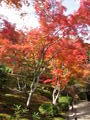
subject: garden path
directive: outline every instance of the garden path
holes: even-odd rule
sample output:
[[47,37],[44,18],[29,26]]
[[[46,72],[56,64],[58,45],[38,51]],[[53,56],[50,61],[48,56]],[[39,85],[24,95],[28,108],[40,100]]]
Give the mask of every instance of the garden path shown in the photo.
[[[74,106],[75,110],[74,108],[74,113],[70,111],[69,116],[69,120],[90,120],[90,102],[86,101],[84,101]],[[75,113],[77,117],[77,119],[75,119],[75,118]]]

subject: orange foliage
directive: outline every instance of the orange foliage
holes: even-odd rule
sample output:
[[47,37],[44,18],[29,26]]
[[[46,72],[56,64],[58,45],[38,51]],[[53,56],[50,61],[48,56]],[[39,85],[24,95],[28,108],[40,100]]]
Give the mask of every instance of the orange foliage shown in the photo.
[[0,2],[5,1],[8,5],[12,6],[10,5],[14,5],[18,8],[21,7],[21,0],[0,0]]
[[[46,68],[45,63],[43,66],[43,62],[47,63],[47,67],[50,71],[52,78],[47,78],[42,82],[46,83],[48,82],[54,84],[52,85],[56,85],[64,87],[66,86],[70,79],[70,77],[74,76],[79,78],[83,77],[87,73],[84,67],[86,65],[87,57],[87,51],[82,39],[79,35],[84,29],[87,23],[89,26],[89,17],[87,17],[89,11],[81,5],[81,6],[77,13],[74,14],[69,17],[64,15],[64,11],[67,10],[60,4],[62,3],[55,1],[53,4],[53,0],[49,1],[50,0],[43,0],[45,1],[40,0],[36,0],[35,2],[35,6],[36,12],[39,17],[40,27],[32,30],[25,36],[21,31],[16,31],[14,26],[13,26],[9,23],[7,21],[3,21],[5,22],[5,27],[0,33],[0,59],[2,63],[6,63],[9,65],[13,66],[16,70],[21,68],[19,67],[23,67],[23,62],[27,61],[35,67],[37,67],[33,69],[37,69],[42,70],[45,66]],[[79,27],[81,26],[82,31],[78,32],[78,27]],[[38,60],[41,63],[37,65]],[[80,14],[82,14],[82,16],[80,19]]]

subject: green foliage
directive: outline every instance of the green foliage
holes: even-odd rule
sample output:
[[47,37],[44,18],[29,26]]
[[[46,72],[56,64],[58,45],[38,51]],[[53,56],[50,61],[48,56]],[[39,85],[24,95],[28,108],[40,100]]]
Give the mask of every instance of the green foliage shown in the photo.
[[0,66],[0,88],[1,88],[5,85],[6,85],[8,80],[10,79],[10,75],[7,73],[11,73],[12,71],[12,69],[2,64]]
[[67,111],[69,108],[70,103],[71,105],[72,99],[72,98],[68,96],[61,96],[60,98],[59,96],[58,103],[59,106],[61,111]]
[[52,116],[45,115],[47,116],[42,115],[38,112],[34,112],[32,115],[33,120],[52,120],[53,119]]
[[70,82],[69,80],[68,85],[74,85],[76,81],[75,77],[72,76],[70,79]]
[[66,103],[61,103],[59,104],[60,110],[61,111],[68,111],[69,107],[70,106]]
[[0,73],[11,73],[12,71],[12,69],[11,68],[6,66],[2,64],[0,66]]
[[5,116],[0,116],[0,120],[7,120]]
[[[0,113],[0,120],[11,120],[11,116],[9,115],[4,113]],[[12,120],[14,120],[13,118]]]
[[44,115],[48,115],[53,116],[57,114],[58,114],[58,110],[56,106],[50,103],[44,103],[46,104],[42,104],[39,108],[39,110],[40,114]]
[[86,100],[86,93],[84,92],[80,92],[79,94],[79,98],[82,100]]
[[65,120],[65,119],[60,117],[56,117],[51,120]]
[[32,114],[33,120],[40,120],[41,118],[39,114],[39,112],[35,112]]
[[89,51],[88,49],[87,54],[90,58],[90,50]]
[[70,104],[70,103],[72,100],[72,98],[68,96],[61,96],[60,98],[59,96],[58,102],[61,103],[66,103]]
[[28,112],[28,109],[26,108],[24,108],[20,105],[16,105],[15,103],[14,108],[15,113],[14,111],[15,120],[20,120],[21,117]]

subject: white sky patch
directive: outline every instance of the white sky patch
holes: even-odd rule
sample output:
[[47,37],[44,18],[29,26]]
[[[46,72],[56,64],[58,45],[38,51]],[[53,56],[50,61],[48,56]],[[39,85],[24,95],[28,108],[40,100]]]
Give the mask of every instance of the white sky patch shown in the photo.
[[65,15],[68,15],[73,13],[79,9],[80,5],[79,3],[81,3],[77,0],[62,0],[63,2],[62,1],[63,5],[67,8],[67,12],[66,10]]
[[[9,22],[17,24],[16,25],[17,29],[21,29],[25,31],[30,30],[32,28],[38,27],[39,25],[38,20],[35,14],[35,11],[33,7],[31,2],[30,1],[30,6],[27,6],[23,5],[21,9],[19,11],[15,8],[8,6],[6,3],[2,2],[2,5],[0,7],[0,16],[3,16],[3,18],[6,18]],[[66,12],[64,13],[67,15],[71,14],[73,12],[79,8],[79,4],[78,4],[73,0],[63,0],[63,5],[64,5],[68,8]],[[23,16],[21,17],[20,15],[22,14]]]
[[[35,10],[31,2],[29,1],[31,0],[27,0],[30,2],[30,6],[25,6],[24,4],[20,10],[19,10],[14,7],[11,7],[9,6],[4,2],[3,1],[0,7],[0,15],[3,19],[4,18],[10,22],[14,24],[16,24],[16,28],[19,29],[23,30],[24,31],[30,31],[30,29],[38,27],[39,25],[37,16],[35,14]],[[65,15],[69,15],[74,13],[74,12],[78,10],[80,5],[79,4],[79,0],[62,0],[63,2],[62,1],[63,5],[67,8],[67,12],[66,10]],[[2,28],[1,21],[0,22],[0,28]],[[84,41],[90,43],[90,40],[86,41]]]
[[[39,26],[37,18],[35,14],[35,11],[33,7],[32,6],[26,7],[28,6],[23,6],[19,11],[15,8],[11,7],[8,7],[6,3],[3,2],[1,6],[0,7],[0,16],[1,16],[10,22],[14,24],[15,22],[17,29],[30,30],[32,28],[38,27]],[[23,16],[20,16],[21,15]]]

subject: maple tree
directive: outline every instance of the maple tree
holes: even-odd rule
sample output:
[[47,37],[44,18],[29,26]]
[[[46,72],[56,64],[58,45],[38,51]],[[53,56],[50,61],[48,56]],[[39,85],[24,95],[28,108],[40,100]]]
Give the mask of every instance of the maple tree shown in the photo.
[[[84,70],[82,73],[82,71],[87,60],[85,48],[84,48],[82,40],[85,39],[85,35],[89,36],[88,35],[88,29],[87,25],[89,25],[89,21],[90,19],[87,18],[86,14],[90,14],[89,13],[88,9],[84,9],[86,8],[85,5],[86,1],[81,1],[81,5],[79,10],[75,13],[74,14],[69,16],[69,17],[64,15],[64,11],[67,9],[63,6],[62,7],[61,1],[54,1],[44,0],[46,1],[38,0],[40,1],[36,1],[35,5],[36,11],[39,16],[39,21],[41,26],[40,26],[45,35],[44,35],[47,41],[48,39],[47,45],[45,46],[49,46],[49,47],[46,54],[47,58],[45,59],[50,59],[50,65],[52,65],[52,70],[51,70],[53,74],[53,79],[49,79],[46,81],[44,82],[49,82],[53,83],[56,88],[53,92],[53,101],[56,102],[56,100],[59,94],[60,89],[60,85],[63,86],[67,85],[68,81],[72,75],[78,76],[79,77],[84,75],[82,74],[86,72]],[[85,16],[80,18],[79,17],[82,11],[83,14],[83,12],[86,13],[81,15]],[[83,53],[81,52],[82,50],[83,52]],[[56,94],[56,98],[55,95],[55,93]],[[89,6],[89,1],[88,4]],[[58,86],[59,84],[59,87],[56,86]],[[81,37],[80,35],[81,33]],[[76,49],[75,47],[76,45]],[[88,38],[89,40],[89,37]],[[56,93],[57,92],[57,95]]]
[[[36,89],[39,82],[41,81],[44,83],[51,83],[54,88],[53,93],[53,104],[56,104],[57,99],[61,90],[63,90],[68,83],[70,79],[70,77],[74,76],[77,78],[81,78],[86,75],[84,74],[86,70],[85,69],[87,58],[87,51],[83,41],[84,37],[86,40],[85,35],[89,36],[88,35],[88,31],[89,19],[90,18],[85,15],[89,12],[86,8],[84,10],[83,6],[85,2],[84,0],[82,4],[81,3],[80,9],[75,13],[73,15],[67,16],[64,15],[64,11],[67,9],[62,5],[61,1],[54,0],[43,0],[45,1],[40,0],[36,0],[35,2],[34,0],[34,5],[36,12],[37,13],[40,25],[39,28],[34,29],[30,31],[27,35],[24,35],[21,31],[17,31],[15,30],[15,26],[12,25],[8,22],[4,20],[5,27],[0,31],[0,62],[8,65],[12,67],[14,72],[18,73],[20,70],[29,71],[29,74],[31,74],[31,80],[32,82],[30,86],[29,95],[27,101],[27,106],[29,106],[32,94]],[[45,74],[48,69],[52,77],[47,77],[43,79],[43,77]],[[84,13],[80,19],[80,14],[84,12]],[[89,1],[88,4],[89,6]]]

